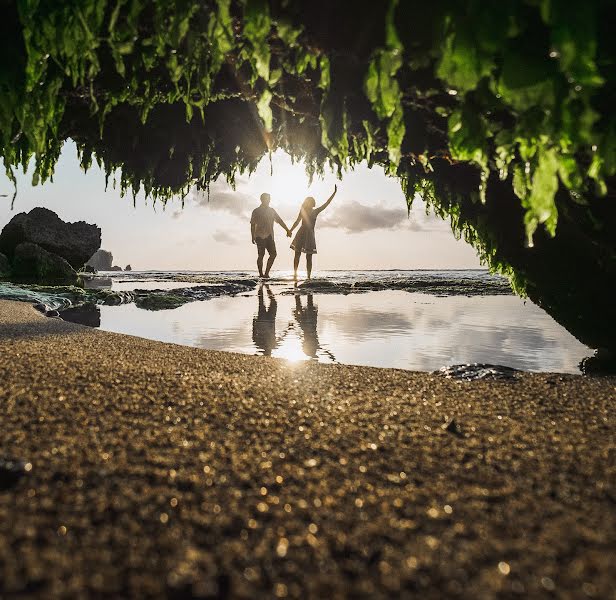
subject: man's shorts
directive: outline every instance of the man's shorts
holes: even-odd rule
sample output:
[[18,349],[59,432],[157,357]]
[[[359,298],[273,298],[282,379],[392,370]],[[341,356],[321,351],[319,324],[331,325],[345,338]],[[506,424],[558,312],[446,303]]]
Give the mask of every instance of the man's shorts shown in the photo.
[[269,254],[276,254],[276,248],[273,236],[269,236],[266,238],[262,238],[256,237],[255,240],[257,247],[261,253],[267,250]]

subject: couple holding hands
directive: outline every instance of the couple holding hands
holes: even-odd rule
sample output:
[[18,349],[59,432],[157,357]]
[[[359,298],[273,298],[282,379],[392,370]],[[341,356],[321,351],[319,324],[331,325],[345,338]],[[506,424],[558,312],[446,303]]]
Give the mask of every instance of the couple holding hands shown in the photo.
[[[290,229],[286,225],[275,210],[269,206],[271,198],[269,193],[263,193],[260,197],[261,205],[252,212],[251,221],[251,231],[252,243],[257,245],[258,252],[257,265],[260,277],[269,278],[271,268],[277,255],[274,239],[273,224],[277,223],[287,232],[287,236],[291,237],[293,231],[301,222],[301,225],[290,246],[295,251],[294,260],[294,279],[297,280],[297,272],[302,252],[306,254],[306,262],[307,278],[311,279],[312,267],[312,255],[316,254],[315,227],[317,217],[332,201],[337,191],[336,185],[332,194],[325,203],[317,207],[314,197],[308,197],[303,201],[297,218]],[[267,249],[269,255],[265,270],[263,272],[263,260]]]

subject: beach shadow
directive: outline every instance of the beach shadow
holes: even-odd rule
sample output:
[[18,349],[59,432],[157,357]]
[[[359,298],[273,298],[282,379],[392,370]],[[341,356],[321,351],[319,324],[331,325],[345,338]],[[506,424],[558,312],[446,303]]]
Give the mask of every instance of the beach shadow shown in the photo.
[[4,318],[0,319],[0,342],[11,340],[42,338],[49,336],[68,335],[83,333],[83,329],[76,327],[72,323],[67,323],[59,318],[46,318],[42,319],[34,319],[31,321],[26,321],[18,320],[14,321]]
[[[258,310],[253,319],[253,327],[252,336],[253,342],[263,355],[267,356],[271,356],[273,350],[277,347],[278,343],[276,337],[276,325],[277,303],[275,296],[268,285],[261,285],[258,290],[257,294],[258,300]],[[264,292],[265,288],[270,306],[266,306]]]

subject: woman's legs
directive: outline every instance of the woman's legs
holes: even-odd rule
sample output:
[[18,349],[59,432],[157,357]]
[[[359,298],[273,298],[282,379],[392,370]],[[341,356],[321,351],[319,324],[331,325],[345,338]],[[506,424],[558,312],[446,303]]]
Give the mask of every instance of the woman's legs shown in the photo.
[[294,279],[296,280],[298,279],[297,274],[298,269],[301,255],[301,251],[296,249],[294,257]]
[[306,254],[307,277],[309,279],[311,278],[312,266],[312,261],[313,255],[311,254]]

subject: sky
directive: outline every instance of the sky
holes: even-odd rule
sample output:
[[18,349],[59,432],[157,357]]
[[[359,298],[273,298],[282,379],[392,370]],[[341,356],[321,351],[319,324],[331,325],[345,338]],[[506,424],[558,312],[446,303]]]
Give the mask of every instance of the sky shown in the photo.
[[[13,211],[9,208],[14,187],[2,172],[0,176],[0,229],[18,212],[27,212],[39,205],[53,210],[65,221],[85,220],[102,228],[102,248],[113,252],[114,264],[124,267],[130,263],[133,269],[224,270],[254,270],[256,251],[250,240],[250,212],[259,205],[259,195],[266,191],[272,195],[272,205],[289,226],[293,223],[303,199],[308,195],[314,196],[319,204],[325,201],[337,183],[338,193],[329,208],[320,215],[316,230],[318,255],[315,259],[315,269],[447,269],[480,268],[479,261],[473,248],[464,242],[455,239],[448,223],[433,215],[427,215],[422,200],[416,199],[409,217],[398,181],[386,176],[380,167],[369,168],[363,164],[344,174],[340,181],[332,172],[310,184],[301,164],[293,164],[289,156],[280,151],[262,160],[254,174],[238,176],[234,190],[223,179],[212,184],[209,201],[206,194],[192,191],[186,198],[183,207],[179,197],[164,205],[138,195],[134,204],[132,195],[121,197],[119,186],[115,189],[111,181],[106,191],[104,174],[95,164],[86,174],[80,168],[74,143],[69,142],[65,145],[52,181],[33,187],[31,169],[18,175],[18,192]],[[276,225],[275,236],[279,254],[274,269],[291,269],[292,253],[285,232]]]

